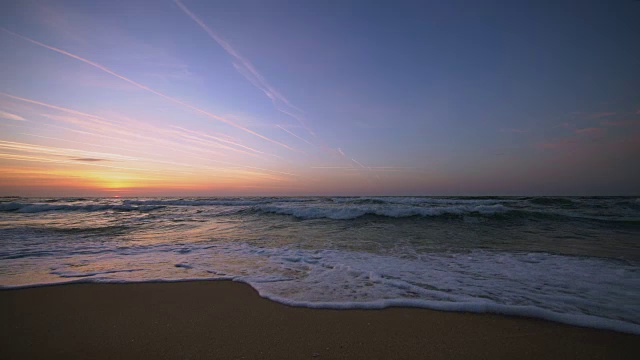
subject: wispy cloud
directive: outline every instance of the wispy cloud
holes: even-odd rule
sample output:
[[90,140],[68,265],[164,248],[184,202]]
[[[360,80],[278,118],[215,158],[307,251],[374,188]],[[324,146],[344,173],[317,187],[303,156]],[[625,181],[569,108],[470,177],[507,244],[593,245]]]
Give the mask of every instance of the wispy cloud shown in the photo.
[[291,135],[300,140],[310,145],[314,145],[314,144],[307,140],[299,136],[283,127],[279,125],[276,125],[277,127]]
[[549,149],[553,150],[565,148],[573,145],[577,143],[577,139],[574,137],[567,137],[559,139],[550,142],[540,143],[534,146],[540,149]]
[[72,159],[95,159],[117,161],[136,161],[140,160],[139,158],[111,153],[103,153],[83,150],[45,146],[40,145],[16,142],[0,140],[0,149],[22,152],[31,153],[43,154],[55,156]]
[[640,120],[630,120],[628,121],[605,121],[601,122],[601,125],[612,126],[619,126],[617,127],[623,126],[627,126],[640,125]]
[[[242,144],[234,140],[223,135],[216,136],[199,131],[190,130],[182,127],[176,126],[170,126],[175,129],[176,129],[180,132],[182,132],[183,136],[187,136],[189,138],[194,139],[192,136],[184,135],[185,133],[191,135],[214,140],[219,143],[227,144],[241,148],[241,149],[231,148],[233,147],[224,146],[224,148],[244,153],[253,155],[257,154],[261,154],[280,158],[278,155],[270,154],[256,149]],[[243,151],[242,149],[247,150],[248,151]]]
[[252,84],[266,95],[272,102],[277,110],[295,119],[308,131],[313,135],[313,133],[308,126],[302,114],[302,110],[293,105],[288,99],[267,82],[265,78],[253,65],[250,61],[245,58],[225,40],[208,26],[179,0],[174,0],[177,6],[188,16],[195,22],[234,59],[233,65],[236,70]]
[[2,111],[0,111],[0,118],[5,119],[19,121],[26,121],[26,119],[18,115]]
[[[414,168],[402,167],[380,166],[372,166],[370,167],[366,167],[366,169],[371,171],[388,172],[402,172],[410,170],[415,170]],[[351,166],[312,166],[311,169],[333,170],[356,171],[361,171],[363,168],[358,168]]]
[[592,128],[587,128],[577,129],[574,131],[575,135],[562,138],[554,140],[547,142],[535,144],[535,147],[539,149],[554,149],[554,150],[566,148],[576,146],[579,144],[583,144],[589,139],[593,140],[597,140],[603,137],[606,132],[606,130],[602,128],[590,127]]
[[553,128],[557,128],[561,127],[564,128],[568,128],[572,126],[573,125],[567,122],[562,122],[564,123],[561,123],[553,127]]
[[500,132],[511,133],[527,133],[530,131],[526,129],[510,128],[500,128]]
[[0,28],[4,31],[15,36],[23,39],[34,44],[67,56],[88,64],[109,74],[125,81],[141,89],[159,96],[169,101],[226,124],[239,129],[267,141],[283,147],[296,152],[296,150],[285,144],[267,137],[223,117],[216,115],[167,95],[152,89],[149,87],[134,81],[124,76],[119,74],[100,64],[63,50],[37,41],[22,35],[13,32],[3,28]]
[[[5,141],[0,141],[0,150],[7,151],[0,154],[0,158],[10,160],[57,163],[64,164],[77,164],[80,162],[86,165],[102,167],[123,170],[130,170],[150,172],[164,172],[161,170],[152,168],[136,167],[132,167],[124,165],[112,165],[100,164],[97,162],[106,161],[119,161],[123,162],[128,161],[133,162],[138,164],[140,159],[138,158],[111,153],[103,153],[74,149],[45,146],[33,144]],[[99,159],[99,161],[84,161],[87,159]]]
[[613,116],[617,114],[617,112],[599,112],[595,113],[592,113],[587,115],[586,117],[589,119],[599,119],[601,118]]
[[599,136],[603,135],[605,130],[603,128],[599,128],[591,127],[592,128],[588,128],[576,129],[575,132],[576,134],[583,135],[595,136]]
[[110,161],[105,159],[99,158],[70,158],[75,161],[86,162],[93,162]]
[[[165,137],[140,135],[139,133],[158,133],[166,135],[176,134],[175,130],[163,130],[146,124],[142,127],[132,129],[131,126],[137,124],[141,127],[142,123],[127,118],[126,127],[107,120],[99,116],[38,101],[4,93],[0,93],[0,95],[13,99],[65,112],[76,116],[47,115],[47,117],[85,128],[90,132],[80,132],[88,135],[101,137],[126,143],[126,138],[131,138],[130,145],[140,144],[136,139],[158,144],[189,155],[191,159],[220,164],[255,171],[260,171],[275,174],[291,176],[298,176],[293,173],[246,165],[225,161],[209,156],[204,157],[202,153],[213,155],[221,155],[208,147],[203,147],[201,143],[192,143],[188,145],[169,140]],[[119,148],[128,152],[144,154],[150,156],[155,155],[136,150]],[[154,160],[145,160],[152,162],[163,162],[169,164],[169,162]],[[68,140],[64,140],[73,143],[79,142]],[[92,144],[92,146],[106,146]],[[193,166],[185,164],[179,164],[185,166]],[[82,157],[93,157],[91,156],[78,156]],[[221,170],[219,167],[214,170]],[[65,130],[78,131],[72,129]]]
[[353,162],[362,168],[366,169],[368,168],[356,160],[352,158],[351,161]]

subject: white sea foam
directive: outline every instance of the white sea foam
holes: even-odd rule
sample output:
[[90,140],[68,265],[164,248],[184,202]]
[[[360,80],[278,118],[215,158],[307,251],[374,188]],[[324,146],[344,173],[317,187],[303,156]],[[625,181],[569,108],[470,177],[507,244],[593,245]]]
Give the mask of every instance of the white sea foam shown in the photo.
[[413,253],[400,256],[351,251],[261,247],[240,243],[213,245],[181,245],[191,251],[168,251],[167,246],[117,249],[113,254],[86,255],[53,268],[40,276],[41,280],[25,284],[58,283],[70,278],[99,282],[177,281],[188,279],[221,279],[245,282],[255,288],[262,296],[288,305],[321,308],[361,308],[374,309],[392,306],[408,306],[453,311],[488,312],[541,318],[564,323],[640,334],[640,279],[634,266],[623,262],[594,258],[565,256],[542,253],[511,253],[476,250],[464,253]]
[[381,308],[391,306],[411,306],[453,311],[490,312],[510,315],[531,316],[575,325],[596,327],[640,334],[640,310],[637,306],[640,301],[640,280],[634,267],[602,259],[571,257],[539,253],[499,253],[476,251],[464,254],[417,254],[412,259],[366,253],[327,250],[269,249],[235,244],[219,250],[221,254],[260,264],[256,273],[238,276],[233,279],[245,282],[257,289],[261,296],[289,305],[322,308]]
[[103,275],[121,273],[129,273],[139,271],[144,271],[144,269],[131,269],[117,270],[91,271],[87,272],[73,271],[59,271],[53,268],[50,273],[58,276],[62,278],[82,278],[93,277],[97,275]]

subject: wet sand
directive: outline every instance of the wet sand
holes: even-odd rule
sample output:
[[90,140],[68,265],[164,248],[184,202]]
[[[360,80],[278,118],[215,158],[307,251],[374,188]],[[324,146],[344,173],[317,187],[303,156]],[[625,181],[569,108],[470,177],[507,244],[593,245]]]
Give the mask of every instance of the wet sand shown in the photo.
[[571,326],[541,320],[486,314],[456,313],[407,308],[393,308],[381,310],[332,310],[297,308],[282,305],[262,298],[248,285],[226,281],[194,281],[174,283],[104,284],[75,284],[0,291],[0,358],[5,359],[470,359],[516,359],[566,358],[597,359],[640,358],[640,336]]

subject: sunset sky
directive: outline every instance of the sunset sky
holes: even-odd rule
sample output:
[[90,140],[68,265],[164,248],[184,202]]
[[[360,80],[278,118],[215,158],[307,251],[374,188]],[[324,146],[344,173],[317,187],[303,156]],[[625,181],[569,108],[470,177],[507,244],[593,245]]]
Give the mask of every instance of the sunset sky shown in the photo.
[[633,195],[640,194],[640,1],[419,1],[415,2],[279,1],[156,0],[98,1],[8,1],[0,2],[0,196],[311,195]]

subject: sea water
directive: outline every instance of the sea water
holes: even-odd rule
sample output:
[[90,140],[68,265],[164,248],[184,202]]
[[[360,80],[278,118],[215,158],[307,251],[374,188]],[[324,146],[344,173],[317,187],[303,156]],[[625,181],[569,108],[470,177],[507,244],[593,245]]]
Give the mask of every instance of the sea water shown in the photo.
[[382,308],[390,306],[409,306],[451,311],[487,312],[536,317],[564,323],[640,334],[640,199],[629,197],[293,197],[225,197],[217,198],[0,198],[0,287],[11,288],[70,282],[111,282],[178,281],[196,279],[225,279],[248,283],[264,297],[289,305],[322,308]]

